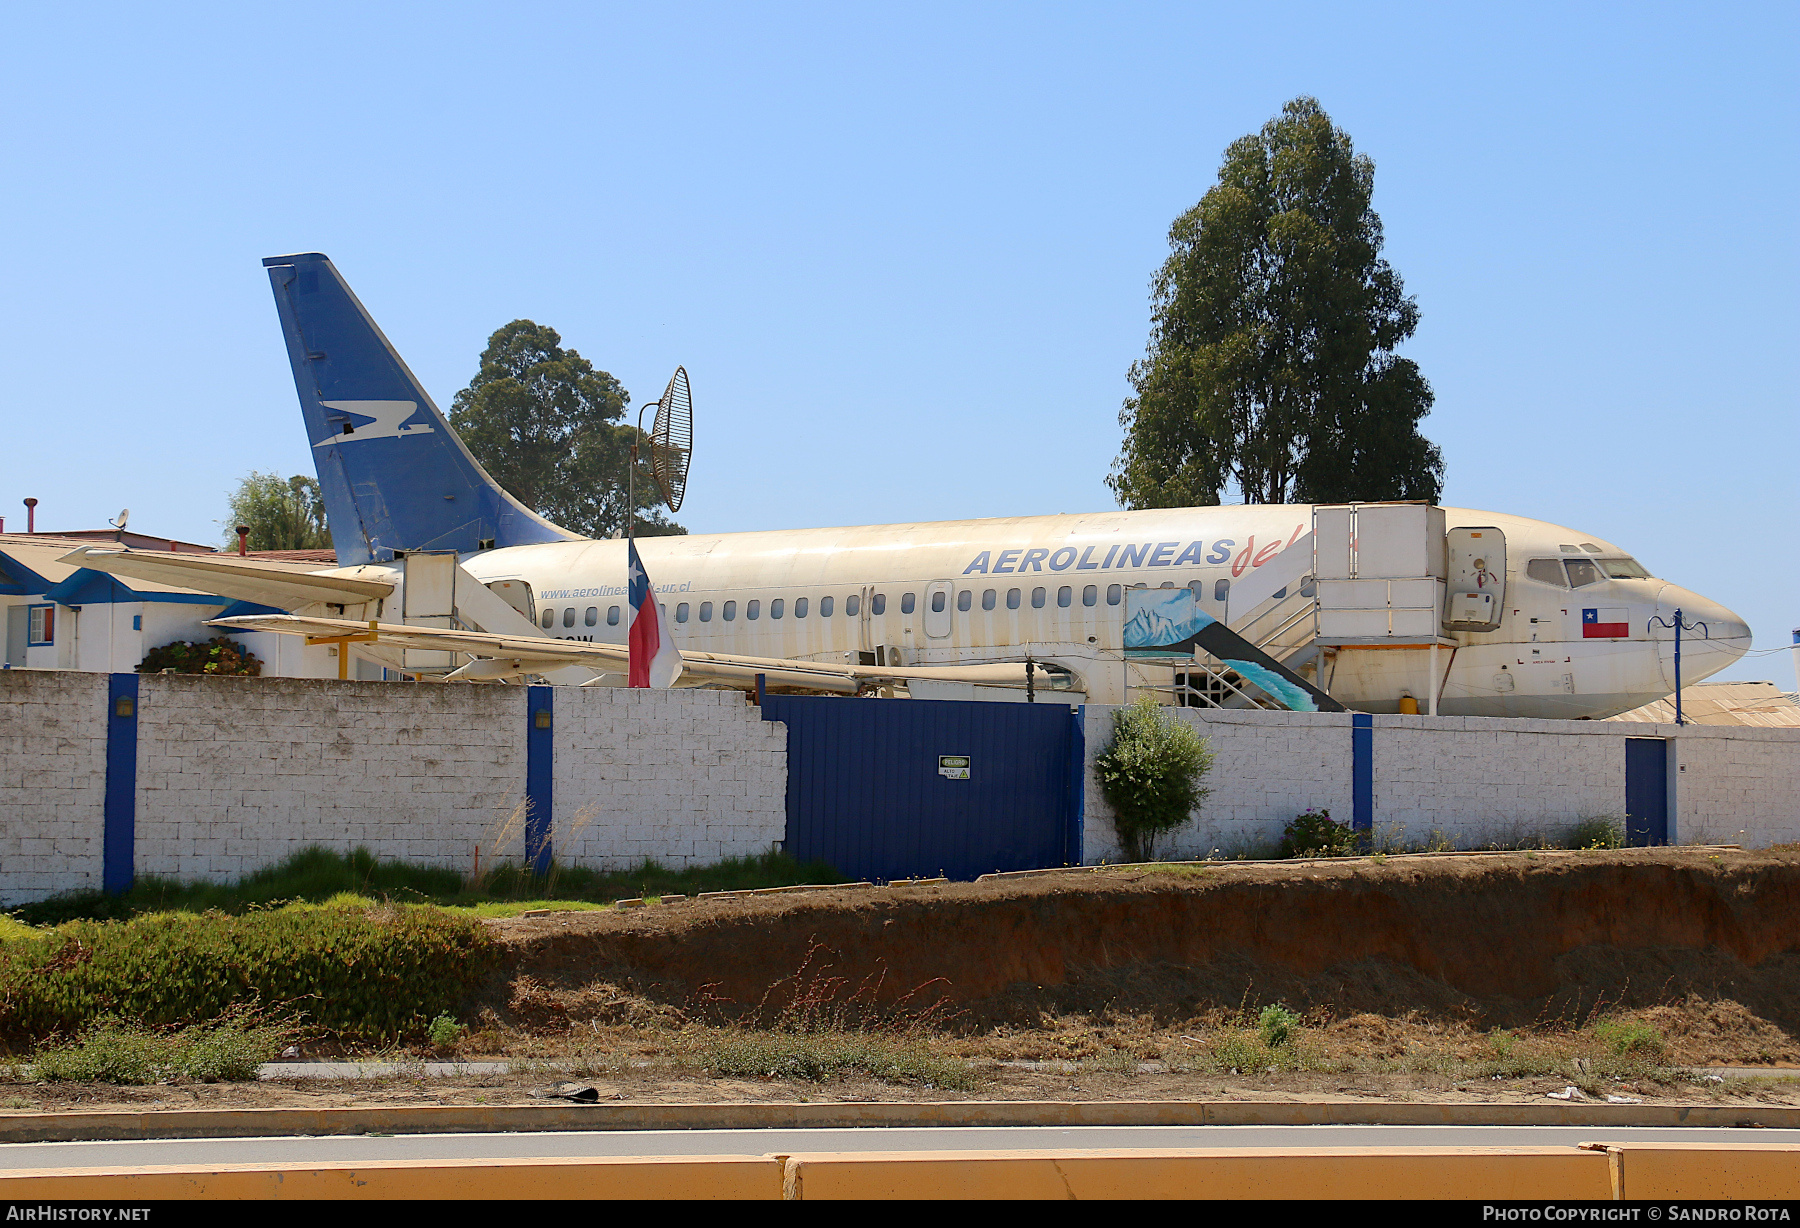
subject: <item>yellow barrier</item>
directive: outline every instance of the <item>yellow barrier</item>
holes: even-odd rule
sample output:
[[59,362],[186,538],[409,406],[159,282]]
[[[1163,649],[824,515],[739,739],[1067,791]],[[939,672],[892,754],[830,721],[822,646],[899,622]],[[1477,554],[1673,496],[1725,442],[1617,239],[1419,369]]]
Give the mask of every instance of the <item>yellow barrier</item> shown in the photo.
[[1800,1148],[1778,1144],[1730,1144],[1698,1142],[1612,1145],[1593,1143],[1583,1147],[1607,1152],[1611,1164],[1615,1197],[1636,1200],[1671,1199],[1800,1199]]
[[0,1172],[0,1201],[48,1200],[282,1199],[295,1200],[374,1199],[494,1200],[561,1199],[781,1199],[783,1179],[782,1161],[772,1156],[715,1156],[705,1157],[503,1159],[384,1162],[350,1165],[313,1164],[171,1165],[100,1170],[67,1168]]
[[115,1169],[62,1168],[0,1172],[0,1200],[325,1199],[494,1199],[986,1200],[1001,1199],[1448,1199],[1452,1200],[1785,1199],[1800,1197],[1800,1147],[1777,1145],[1587,1143],[1579,1147],[1270,1148],[864,1152],[760,1156],[635,1157],[406,1161],[336,1164],[165,1165]]
[[785,1188],[789,1199],[1399,1199],[1609,1199],[1613,1196],[1608,1157],[1567,1147],[1422,1148],[1359,1148],[1120,1150],[874,1153],[793,1156],[788,1159]]

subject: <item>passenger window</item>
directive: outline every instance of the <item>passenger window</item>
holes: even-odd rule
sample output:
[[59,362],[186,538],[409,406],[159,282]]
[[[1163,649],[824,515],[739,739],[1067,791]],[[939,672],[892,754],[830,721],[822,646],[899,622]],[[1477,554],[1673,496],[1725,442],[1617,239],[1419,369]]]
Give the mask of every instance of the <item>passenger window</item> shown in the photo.
[[546,607],[541,616],[540,624],[542,628],[549,629],[554,626],[555,618],[555,612],[554,608]]
[[585,610],[584,619],[584,625],[591,627],[597,625],[598,621],[598,607],[589,607]]
[[609,607],[607,615],[607,624],[610,626],[616,626],[620,623],[621,609],[618,605]]
[[969,612],[972,606],[973,590],[964,589],[958,592],[957,601],[957,608],[959,612]]
[[1229,579],[1218,579],[1214,585],[1213,600],[1222,604],[1228,600],[1230,583]]
[[885,594],[878,593],[871,596],[871,611],[873,615],[879,616],[885,614],[886,604]]
[[1577,588],[1600,582],[1606,578],[1597,565],[1587,559],[1570,559],[1565,561],[1572,586]]
[[1021,590],[1017,588],[1012,588],[1008,590],[1006,598],[1006,607],[1010,610],[1016,610],[1020,607],[1021,601]]
[[713,615],[713,603],[709,602],[704,602],[700,604],[699,613],[699,621],[704,622],[711,622]]
[[1082,597],[1082,602],[1085,607],[1092,607],[1096,606],[1098,599],[1098,591],[1097,586],[1091,584],[1084,587]]
[[808,599],[804,597],[796,599],[794,603],[794,616],[797,618],[806,618],[808,610]]
[[676,614],[676,621],[683,624],[689,620],[690,608],[689,603],[678,603]]
[[746,602],[745,615],[747,620],[756,620],[760,618],[761,604],[760,599],[752,599]]
[[577,612],[575,607],[567,607],[564,612],[562,624],[565,628],[574,627]]
[[915,594],[908,592],[902,595],[901,602],[901,612],[904,614],[910,614],[914,612],[915,608]]
[[1072,588],[1069,586],[1062,586],[1058,588],[1057,597],[1057,604],[1059,608],[1067,608],[1071,606],[1072,602]]
[[941,613],[945,611],[947,602],[947,594],[942,590],[933,591],[931,605],[931,611],[935,613]]
[[982,600],[982,609],[985,611],[991,611],[996,608],[997,600],[997,592],[993,589],[988,589],[983,591]]
[[849,595],[846,599],[846,617],[854,617],[858,616],[860,608],[861,600],[859,595]]
[[736,601],[728,600],[723,603],[722,612],[722,617],[723,621],[734,621],[737,613],[737,605]]
[[771,619],[779,620],[784,616],[785,606],[785,599],[773,599],[770,604],[770,613]]
[[828,595],[821,598],[819,605],[819,613],[821,617],[829,617],[833,614],[834,604],[834,598]]
[[1035,587],[1032,591],[1031,603],[1033,608],[1043,608],[1046,600],[1046,590],[1041,587]]
[[1123,590],[1121,584],[1110,584],[1107,589],[1106,599],[1109,606],[1116,606],[1120,604]]
[[1527,577],[1533,580],[1559,587],[1568,587],[1562,568],[1561,561],[1556,559],[1535,559],[1528,562],[1526,571]]

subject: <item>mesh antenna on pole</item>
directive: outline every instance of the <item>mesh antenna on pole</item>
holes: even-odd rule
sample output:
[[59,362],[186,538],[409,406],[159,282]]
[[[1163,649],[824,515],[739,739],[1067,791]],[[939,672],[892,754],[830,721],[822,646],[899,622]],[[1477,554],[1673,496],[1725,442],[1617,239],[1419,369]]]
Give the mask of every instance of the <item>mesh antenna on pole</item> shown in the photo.
[[649,466],[671,513],[679,511],[684,497],[692,446],[692,411],[689,381],[684,367],[678,367],[659,401],[653,427],[649,437]]

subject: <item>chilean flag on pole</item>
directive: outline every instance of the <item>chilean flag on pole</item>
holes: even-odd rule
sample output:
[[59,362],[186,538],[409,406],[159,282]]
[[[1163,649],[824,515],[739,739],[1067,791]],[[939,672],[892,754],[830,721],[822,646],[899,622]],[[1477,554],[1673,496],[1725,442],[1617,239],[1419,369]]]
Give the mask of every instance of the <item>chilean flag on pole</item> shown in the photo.
[[679,677],[683,667],[681,655],[675,645],[667,614],[655,597],[652,586],[632,540],[629,550],[628,594],[629,612],[628,638],[629,658],[628,687],[670,688]]

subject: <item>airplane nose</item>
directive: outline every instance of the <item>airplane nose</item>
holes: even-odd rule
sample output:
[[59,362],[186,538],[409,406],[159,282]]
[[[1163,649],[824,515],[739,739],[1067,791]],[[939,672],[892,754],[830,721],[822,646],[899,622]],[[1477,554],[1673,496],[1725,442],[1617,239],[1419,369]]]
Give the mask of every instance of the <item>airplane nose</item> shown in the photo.
[[1678,614],[1682,624],[1682,686],[1689,686],[1726,668],[1745,654],[1751,646],[1751,631],[1744,619],[1720,604],[1676,585],[1664,585],[1656,597],[1656,620],[1649,629],[1658,646],[1658,654],[1666,685],[1674,691],[1674,627]]

